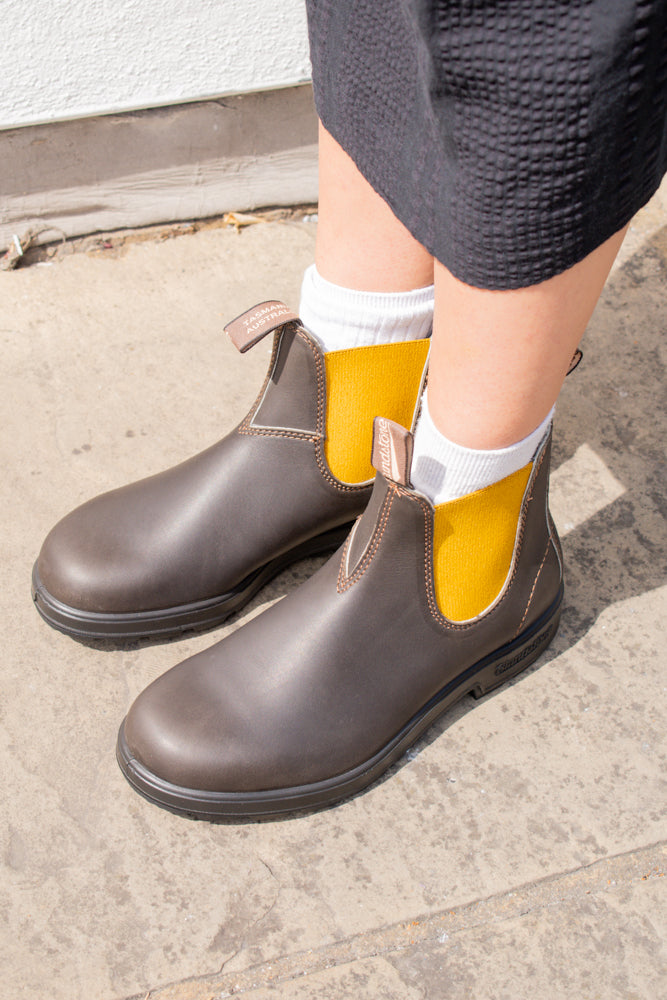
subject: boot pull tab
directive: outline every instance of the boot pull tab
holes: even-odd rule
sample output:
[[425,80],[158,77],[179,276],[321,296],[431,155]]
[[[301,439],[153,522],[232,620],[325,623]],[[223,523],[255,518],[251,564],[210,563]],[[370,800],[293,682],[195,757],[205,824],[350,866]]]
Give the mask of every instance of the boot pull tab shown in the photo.
[[410,487],[410,475],[413,451],[413,435],[401,425],[384,417],[374,417],[373,440],[371,462],[373,467],[387,479],[406,487]]
[[228,323],[224,329],[232,342],[241,353],[246,352],[268,334],[280,327],[291,322],[299,322],[299,317],[282,302],[275,300],[269,300],[253,307]]
[[571,360],[567,371],[566,376],[570,375],[578,366],[581,361],[583,357],[583,353],[580,349],[576,349],[574,353]]

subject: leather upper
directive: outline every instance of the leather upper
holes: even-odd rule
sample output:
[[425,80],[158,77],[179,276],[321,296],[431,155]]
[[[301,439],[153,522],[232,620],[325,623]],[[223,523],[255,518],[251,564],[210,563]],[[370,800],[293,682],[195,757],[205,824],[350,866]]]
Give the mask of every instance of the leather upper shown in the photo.
[[172,469],[88,501],[57,524],[45,540],[37,564],[39,579],[48,593],[66,605],[86,611],[110,613],[137,612],[172,607],[225,594],[256,569],[317,534],[348,523],[362,511],[371,493],[370,485],[352,486],[338,482],[327,468],[323,451],[326,386],[321,350],[303,328],[291,322],[275,332],[273,355],[265,383],[250,413],[238,427],[217,444]]
[[469,624],[449,623],[438,610],[433,587],[433,506],[415,491],[378,475],[370,504],[346,543],[310,580],[216,645],[168,671],[139,696],[125,720],[125,739],[134,758],[162,780],[181,787],[227,793],[287,788],[320,781],[349,771],[373,756],[414,714],[468,669],[530,627],[560,597],[561,569],[557,540],[547,510],[549,442],[536,459],[521,510],[512,567],[506,585],[491,609]]

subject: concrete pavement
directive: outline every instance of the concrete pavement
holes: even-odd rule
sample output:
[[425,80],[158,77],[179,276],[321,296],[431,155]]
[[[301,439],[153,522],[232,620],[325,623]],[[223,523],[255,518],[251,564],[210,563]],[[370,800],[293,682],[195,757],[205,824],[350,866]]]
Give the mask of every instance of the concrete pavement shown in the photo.
[[235,994],[253,1000],[319,998],[530,1000],[655,1000],[667,994],[665,843],[667,839],[664,737],[666,716],[665,333],[667,326],[667,194],[664,190],[637,219],[584,340],[585,362],[564,389],[557,417],[552,509],[563,535],[568,588],[560,633],[539,664],[479,703],[465,702],[447,714],[384,780],[340,807],[283,821],[212,825],[184,820],[148,804],[128,787],[113,759],[117,727],[135,695],[169,666],[213,642],[295,586],[317,563],[311,560],[284,573],[223,629],[174,642],[84,645],[47,628],[30,605],[30,569],[46,530],[75,504],[103,490],[165,467],[218,439],[247,410],[267,367],[267,343],[240,357],[222,334],[223,323],[256,301],[277,296],[296,306],[300,274],[313,257],[314,223],[266,223],[237,232],[216,229],[0,273],[2,480],[5,650],[2,660],[2,998],[38,1000],[211,1000]]

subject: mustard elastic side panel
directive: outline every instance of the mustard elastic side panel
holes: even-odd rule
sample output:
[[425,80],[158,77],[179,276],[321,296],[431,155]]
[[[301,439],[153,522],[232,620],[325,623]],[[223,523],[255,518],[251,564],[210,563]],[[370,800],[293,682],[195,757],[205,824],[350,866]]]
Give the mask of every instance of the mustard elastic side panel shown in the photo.
[[373,479],[374,473],[371,461],[373,418],[381,415],[410,429],[415,409],[430,340],[424,339],[391,344],[384,344],[324,353],[327,384],[325,456],[332,474],[345,483],[358,483]]
[[443,615],[451,621],[466,621],[482,613],[498,596],[505,582],[511,565],[521,504],[532,468],[530,464],[498,482],[466,496],[435,507],[434,532],[434,578],[437,603]]

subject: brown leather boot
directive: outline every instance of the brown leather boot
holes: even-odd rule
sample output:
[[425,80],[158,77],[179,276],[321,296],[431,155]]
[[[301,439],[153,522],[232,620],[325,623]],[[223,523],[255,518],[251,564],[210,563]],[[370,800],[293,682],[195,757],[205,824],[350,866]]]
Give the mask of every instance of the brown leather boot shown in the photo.
[[133,787],[153,802],[179,813],[206,818],[273,814],[327,805],[364,788],[395,762],[441,713],[467,694],[480,697],[526,668],[546,649],[557,629],[563,591],[560,546],[547,506],[550,438],[526,468],[483,490],[435,508],[409,485],[412,435],[383,418],[375,423],[374,462],[379,471],[371,500],[343,547],[306,583],[210,649],[179,664],[148,687],[135,702],[120,730],[117,753],[120,766]]
[[295,559],[336,549],[366,504],[372,490],[372,420],[378,404],[391,406],[397,419],[410,422],[417,406],[428,349],[428,339],[324,354],[293,313],[280,302],[267,302],[248,311],[225,328],[241,352],[275,330],[273,354],[265,383],[249,414],[233,432],[212,447],[168,471],[98,497],[82,505],[59,522],[46,538],[33,572],[33,595],[38,611],[49,624],[73,636],[127,638],[176,634],[186,629],[214,626],[247,603],[263,584]]

